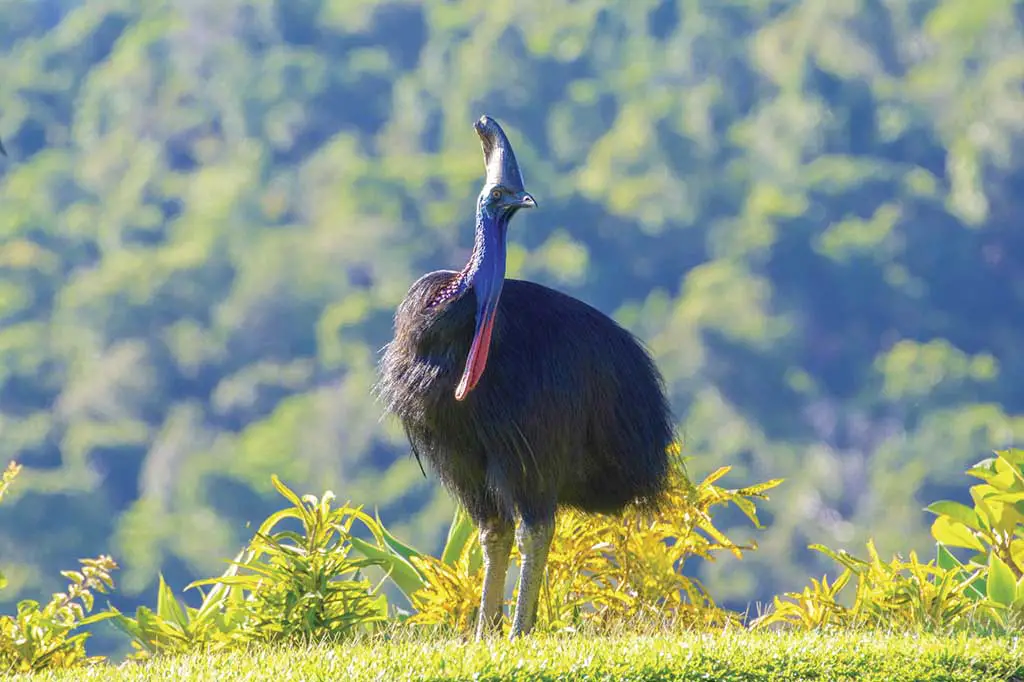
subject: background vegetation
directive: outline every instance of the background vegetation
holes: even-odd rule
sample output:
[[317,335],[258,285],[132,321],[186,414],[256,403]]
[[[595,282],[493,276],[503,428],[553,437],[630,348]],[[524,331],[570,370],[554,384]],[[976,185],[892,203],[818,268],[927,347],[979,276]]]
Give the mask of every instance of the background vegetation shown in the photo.
[[[1024,437],[1024,164],[1024,9],[1012,0],[692,0],[549,3],[470,0],[422,3],[363,0],[0,0],[0,131],[11,156],[0,162],[0,462],[16,460],[26,467],[0,507],[0,558],[7,581],[5,604],[67,588],[59,572],[83,557],[111,554],[120,566],[112,602],[127,613],[153,600],[160,570],[176,592],[194,578],[217,574],[253,533],[247,525],[280,507],[272,472],[301,491],[332,489],[343,499],[376,505],[391,531],[436,555],[452,517],[452,503],[433,478],[422,478],[397,425],[384,421],[368,394],[394,307],[420,272],[462,264],[471,243],[470,219],[483,167],[470,122],[486,111],[506,125],[541,209],[516,220],[510,272],[568,291],[612,314],[648,342],[665,375],[696,477],[730,464],[739,484],[786,478],[760,510],[759,552],[689,569],[720,603],[736,608],[793,589],[836,565],[806,546],[816,542],[860,552],[870,536],[882,557],[913,549],[932,555],[926,504],[939,499],[970,501],[962,471],[989,452]],[[715,518],[728,537],[751,535],[739,511]]]

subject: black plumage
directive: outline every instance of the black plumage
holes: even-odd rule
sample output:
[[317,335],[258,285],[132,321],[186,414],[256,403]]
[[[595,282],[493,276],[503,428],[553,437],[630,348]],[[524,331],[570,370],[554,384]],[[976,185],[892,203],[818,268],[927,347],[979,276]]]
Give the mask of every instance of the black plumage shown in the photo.
[[466,359],[474,329],[475,296],[472,289],[449,304],[425,311],[426,305],[458,272],[438,271],[426,275],[414,284],[396,314],[395,337],[384,356],[381,392],[390,410],[400,418],[415,452],[432,466],[475,520],[518,514],[528,523],[552,515],[556,505],[572,506],[587,512],[615,513],[631,502],[655,499],[662,489],[667,467],[665,450],[673,435],[656,368],[632,335],[596,309],[570,296],[529,281],[505,280],[485,376],[464,401],[458,403],[453,396]]
[[504,278],[504,244],[510,218],[519,209],[537,205],[525,189],[507,138],[494,120],[484,116],[478,123],[489,177],[478,202],[475,253],[463,271],[433,271],[415,282],[396,311],[394,336],[382,357],[377,391],[387,410],[399,418],[417,457],[427,462],[480,527],[486,567],[484,597],[478,631],[480,636],[500,619],[500,600],[516,516],[521,520],[519,540],[524,560],[512,636],[531,629],[557,507],[568,506],[587,512],[617,513],[630,504],[655,505],[665,486],[668,472],[667,449],[674,437],[670,413],[658,370],[635,337],[601,312],[576,299],[536,283]]

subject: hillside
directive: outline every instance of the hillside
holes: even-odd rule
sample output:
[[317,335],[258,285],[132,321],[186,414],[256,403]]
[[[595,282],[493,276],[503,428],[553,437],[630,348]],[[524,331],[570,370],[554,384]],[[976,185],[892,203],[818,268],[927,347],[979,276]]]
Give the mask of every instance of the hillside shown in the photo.
[[152,597],[159,568],[177,590],[194,577],[216,574],[277,502],[269,478],[275,473],[299,491],[324,491],[376,508],[394,531],[426,548],[441,545],[453,504],[432,476],[423,479],[397,424],[383,420],[369,393],[395,305],[420,273],[465,262],[482,166],[472,121],[485,112],[503,121],[541,209],[516,219],[508,273],[562,289],[610,313],[648,343],[665,375],[692,470],[699,476],[728,463],[738,483],[786,478],[762,511],[767,530],[753,534],[739,515],[721,527],[761,547],[747,559],[703,565],[699,575],[718,600],[736,608],[796,588],[830,566],[806,544],[859,548],[873,535],[881,554],[931,547],[925,502],[966,496],[965,466],[1024,432],[1024,164],[1024,11],[1012,0],[587,1],[558,3],[465,0],[431,3],[336,0],[153,0],[9,0],[0,7],[0,134],[10,155],[0,165],[0,459],[27,466],[0,513],[0,554],[9,583],[4,600],[49,594],[77,558],[110,552],[122,566],[113,603],[128,610]]

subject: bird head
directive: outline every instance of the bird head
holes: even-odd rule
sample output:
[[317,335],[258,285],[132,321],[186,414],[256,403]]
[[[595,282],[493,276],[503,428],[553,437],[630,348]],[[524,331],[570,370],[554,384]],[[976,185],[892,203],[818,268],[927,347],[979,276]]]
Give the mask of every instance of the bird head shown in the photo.
[[477,236],[469,278],[475,293],[477,306],[475,330],[465,368],[455,392],[456,399],[462,401],[478,383],[486,365],[492,333],[505,274],[505,244],[508,222],[519,209],[537,207],[536,200],[525,189],[522,175],[510,142],[499,124],[491,117],[484,115],[473,125],[481,141],[485,161],[486,177],[477,205]]
[[480,139],[484,155],[486,174],[485,182],[478,199],[478,209],[489,212],[496,216],[504,214],[510,217],[519,209],[536,207],[535,199],[525,190],[523,177],[510,142],[497,121],[485,114],[475,122],[474,127]]

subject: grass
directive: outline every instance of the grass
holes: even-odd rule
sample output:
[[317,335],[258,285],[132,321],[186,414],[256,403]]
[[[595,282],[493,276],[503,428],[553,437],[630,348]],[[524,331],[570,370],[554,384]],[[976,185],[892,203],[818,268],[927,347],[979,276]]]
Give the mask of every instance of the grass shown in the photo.
[[10,678],[25,681],[76,682],[90,680],[107,682],[164,681],[304,680],[715,680],[753,682],[762,680],[955,681],[982,682],[992,680],[1024,682],[1024,647],[1018,637],[986,637],[845,633],[823,634],[753,633],[738,630],[710,633],[586,637],[579,635],[538,635],[511,644],[503,640],[480,645],[462,640],[405,636],[357,643],[298,647],[267,647],[222,654],[188,656]]

